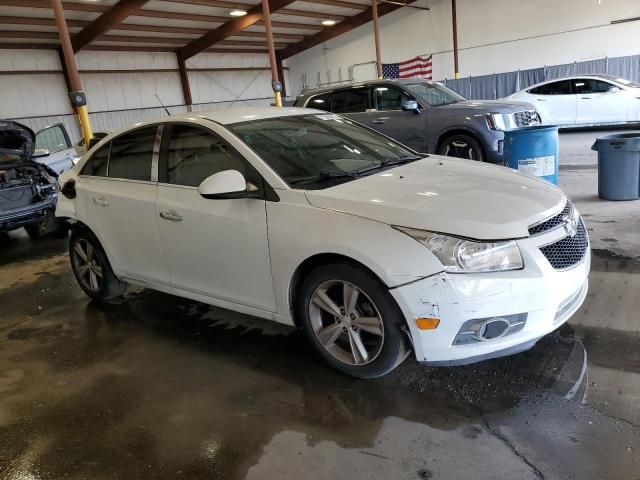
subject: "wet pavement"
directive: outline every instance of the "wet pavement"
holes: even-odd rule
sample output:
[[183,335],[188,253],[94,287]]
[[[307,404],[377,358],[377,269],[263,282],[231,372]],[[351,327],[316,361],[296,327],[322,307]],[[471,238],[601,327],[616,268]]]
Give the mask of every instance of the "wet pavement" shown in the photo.
[[108,304],[91,303],[78,287],[69,268],[65,241],[49,240],[32,243],[23,234],[0,237],[0,479],[247,479],[574,479],[640,480],[640,263],[601,251],[594,258],[589,297],[571,323],[541,340],[531,352],[457,368],[426,368],[409,359],[390,375],[378,380],[355,380],[332,371],[316,358],[301,333],[249,317],[148,290],[131,289],[125,297]]

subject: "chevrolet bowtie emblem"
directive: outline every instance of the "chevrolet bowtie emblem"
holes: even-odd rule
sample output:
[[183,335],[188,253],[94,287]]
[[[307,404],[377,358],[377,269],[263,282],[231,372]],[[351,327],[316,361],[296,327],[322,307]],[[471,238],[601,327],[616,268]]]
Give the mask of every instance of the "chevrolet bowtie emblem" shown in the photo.
[[573,237],[576,235],[578,227],[578,220],[573,214],[566,219],[566,223],[564,225],[565,232],[566,232],[568,236]]

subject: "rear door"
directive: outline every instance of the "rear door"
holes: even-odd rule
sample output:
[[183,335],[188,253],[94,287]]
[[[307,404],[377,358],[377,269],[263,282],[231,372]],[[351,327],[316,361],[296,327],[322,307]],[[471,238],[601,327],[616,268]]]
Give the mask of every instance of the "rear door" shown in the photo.
[[573,90],[572,80],[562,80],[538,86],[528,91],[534,98],[534,104],[541,116],[544,124],[549,125],[571,125],[576,123],[577,113],[577,96]]
[[[46,165],[58,173],[70,169],[74,165],[73,160],[76,156],[75,148],[71,143],[69,136],[64,125],[62,123],[50,126],[36,133],[36,150],[34,153],[34,160],[38,162]],[[44,154],[44,150],[50,153],[48,155],[40,156]]]
[[370,126],[381,133],[393,138],[419,152],[427,152],[427,139],[426,116],[415,111],[405,111],[401,108],[409,101],[417,101],[414,97],[398,87],[387,84],[379,84],[372,87],[372,96],[374,109],[370,114]]
[[628,107],[629,99],[620,88],[608,82],[602,80],[590,78],[573,79],[573,88],[577,95],[577,124],[592,124],[616,122],[623,122],[628,120]]
[[369,88],[365,86],[356,87],[334,91],[331,96],[331,112],[338,114],[343,115],[367,126],[370,126],[370,115],[369,110],[372,108],[370,100]]
[[155,207],[157,191],[157,153],[159,145],[158,125],[139,128],[123,134],[104,145],[94,153],[83,167],[77,184],[78,208],[85,210],[85,214],[78,212],[80,220],[85,218],[105,249],[113,265],[119,273],[128,277],[142,280],[168,284],[169,276],[157,229]]
[[266,203],[264,198],[205,199],[199,194],[198,187],[203,180],[215,173],[227,170],[239,170],[249,182],[262,191],[262,179],[248,162],[215,132],[195,124],[177,123],[165,126],[160,157],[160,177],[155,218],[165,252],[173,287],[234,303],[275,312],[275,300],[269,255],[267,232]]

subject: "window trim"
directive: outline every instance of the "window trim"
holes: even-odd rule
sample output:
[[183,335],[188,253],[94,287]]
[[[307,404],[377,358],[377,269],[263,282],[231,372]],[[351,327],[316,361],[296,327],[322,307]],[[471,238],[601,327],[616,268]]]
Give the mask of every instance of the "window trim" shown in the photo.
[[[256,186],[259,189],[255,192],[248,192],[251,196],[250,198],[257,198],[265,200],[269,189],[273,190],[268,183],[256,168],[251,163],[247,158],[243,155],[232,145],[218,133],[207,127],[198,123],[193,123],[185,121],[163,122],[163,129],[159,146],[158,157],[157,185],[161,186],[184,189],[196,190],[200,187],[196,186],[177,184],[168,182],[168,144],[170,137],[170,133],[173,126],[182,125],[202,130],[216,137],[246,164],[249,170],[251,170],[257,179]],[[243,196],[237,198],[249,198]]]

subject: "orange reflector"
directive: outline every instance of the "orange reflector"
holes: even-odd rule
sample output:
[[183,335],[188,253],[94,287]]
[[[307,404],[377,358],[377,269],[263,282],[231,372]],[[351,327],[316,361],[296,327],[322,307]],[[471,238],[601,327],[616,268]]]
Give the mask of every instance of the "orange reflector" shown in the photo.
[[427,317],[428,318],[418,318],[416,319],[416,323],[419,329],[423,330],[427,330],[436,329],[440,323],[440,319]]

